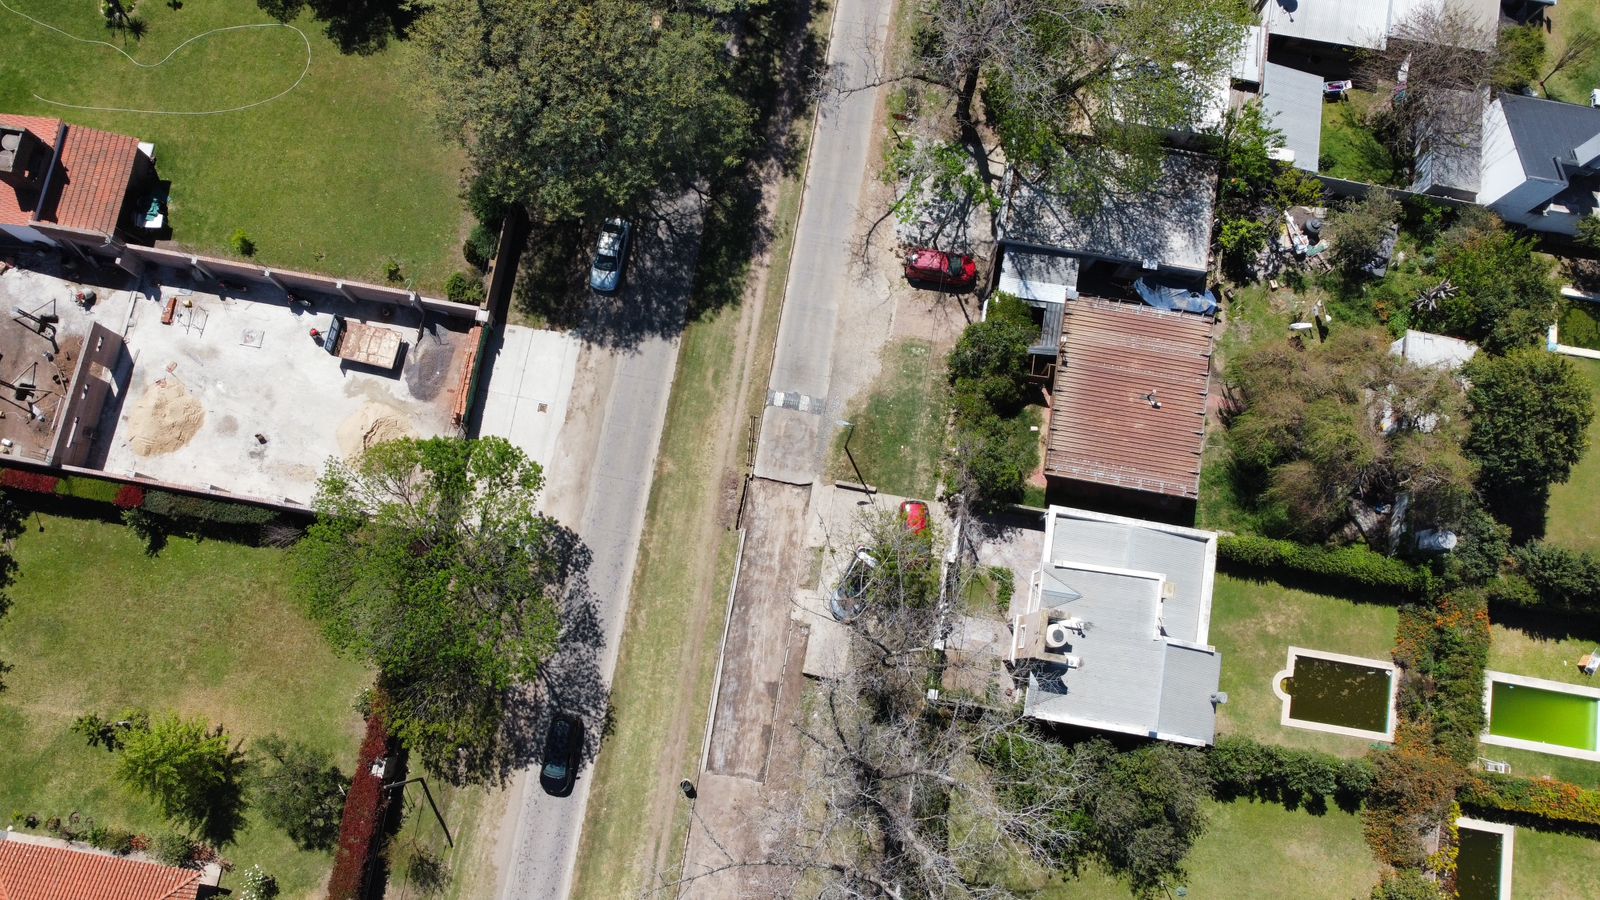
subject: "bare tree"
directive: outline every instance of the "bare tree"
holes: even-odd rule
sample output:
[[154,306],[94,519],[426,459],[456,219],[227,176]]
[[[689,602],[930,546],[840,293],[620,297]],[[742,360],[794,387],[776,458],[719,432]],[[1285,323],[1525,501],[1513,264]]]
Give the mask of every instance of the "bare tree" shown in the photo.
[[1381,124],[1388,126],[1390,148],[1400,159],[1414,160],[1429,152],[1448,153],[1477,146],[1481,139],[1481,118],[1487,90],[1496,68],[1496,43],[1493,25],[1486,27],[1462,6],[1438,2],[1420,7],[1390,29],[1383,47],[1362,52],[1357,60],[1357,79],[1363,84],[1390,96],[1380,115]]

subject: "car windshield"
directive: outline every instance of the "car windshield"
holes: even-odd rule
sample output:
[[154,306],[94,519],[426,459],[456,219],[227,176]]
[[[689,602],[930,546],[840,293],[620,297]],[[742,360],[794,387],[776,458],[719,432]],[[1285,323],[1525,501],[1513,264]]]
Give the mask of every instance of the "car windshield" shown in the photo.
[[567,771],[566,765],[558,762],[547,762],[543,768],[543,774],[547,777],[553,780],[560,780],[565,778]]
[[602,253],[597,254],[593,262],[593,268],[597,270],[607,272],[614,271],[617,267],[617,257],[613,254]]
[[947,269],[948,274],[954,276],[960,276],[963,272],[963,260],[961,256],[952,255],[947,257],[948,262]]

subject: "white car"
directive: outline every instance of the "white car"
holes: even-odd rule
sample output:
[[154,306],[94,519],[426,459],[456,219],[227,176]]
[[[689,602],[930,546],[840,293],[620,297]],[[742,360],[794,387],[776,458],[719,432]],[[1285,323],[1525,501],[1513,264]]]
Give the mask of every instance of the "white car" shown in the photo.
[[612,218],[603,223],[597,245],[596,253],[591,265],[590,286],[592,290],[602,293],[614,293],[620,285],[631,236],[631,224],[619,218]]

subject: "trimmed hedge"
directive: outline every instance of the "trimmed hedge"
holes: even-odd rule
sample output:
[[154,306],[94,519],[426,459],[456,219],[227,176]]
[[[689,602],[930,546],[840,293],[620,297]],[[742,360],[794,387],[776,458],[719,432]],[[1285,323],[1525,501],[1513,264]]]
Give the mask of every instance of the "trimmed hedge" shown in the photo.
[[144,509],[154,514],[185,524],[205,524],[259,526],[267,525],[277,520],[279,513],[270,509],[239,503],[205,498],[154,490],[145,492]]
[[1524,814],[1556,822],[1593,826],[1600,826],[1600,790],[1584,788],[1562,781],[1525,778],[1484,772],[1468,782],[1460,796],[1460,802],[1464,807]]
[[1219,799],[1228,800],[1245,797],[1282,803],[1290,808],[1305,806],[1315,809],[1325,806],[1327,798],[1333,798],[1340,808],[1353,812],[1358,809],[1374,782],[1374,768],[1366,759],[1346,759],[1320,752],[1297,750],[1261,743],[1240,735],[1220,738],[1207,754],[1214,790]]
[[1524,605],[1535,603],[1569,611],[1585,612],[1600,611],[1600,557],[1542,542],[1534,542],[1515,549],[1512,554],[1516,570],[1532,589],[1532,593],[1525,592],[1502,592],[1499,598]]
[[330,877],[328,892],[329,900],[356,900],[364,895],[365,883],[374,856],[380,848],[378,834],[383,822],[387,798],[381,779],[371,774],[371,768],[375,760],[389,756],[390,740],[380,713],[367,718],[365,737],[359,751],[356,768],[346,799],[333,871]]
[[81,476],[69,476],[61,479],[56,492],[62,495],[99,502],[113,503],[122,485],[115,482]]
[[9,467],[0,469],[0,487],[42,494],[56,494],[60,481],[57,477]]
[[1375,552],[1363,546],[1353,546],[1331,549],[1250,535],[1223,535],[1218,540],[1218,558],[1220,562],[1269,573],[1286,572],[1297,575],[1339,580],[1358,587],[1393,590],[1409,594],[1427,594],[1432,586],[1433,576],[1427,571]]

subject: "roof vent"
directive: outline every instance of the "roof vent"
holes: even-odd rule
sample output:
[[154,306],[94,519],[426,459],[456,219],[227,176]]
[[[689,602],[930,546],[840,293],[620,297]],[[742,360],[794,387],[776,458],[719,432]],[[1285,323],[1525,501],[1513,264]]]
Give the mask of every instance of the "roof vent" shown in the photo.
[[0,178],[13,184],[33,181],[39,173],[37,163],[42,162],[42,142],[28,129],[16,127],[0,127]]
[[1056,621],[1049,624],[1046,631],[1045,644],[1047,650],[1054,652],[1061,652],[1068,647],[1071,636],[1071,632],[1066,622]]

